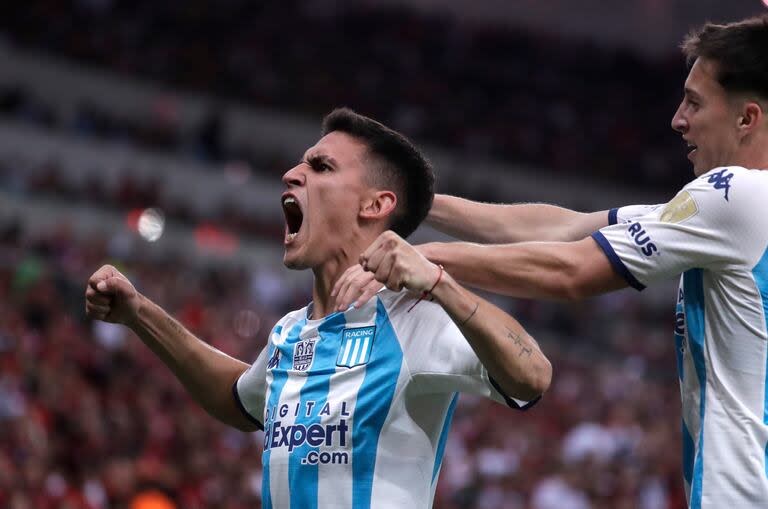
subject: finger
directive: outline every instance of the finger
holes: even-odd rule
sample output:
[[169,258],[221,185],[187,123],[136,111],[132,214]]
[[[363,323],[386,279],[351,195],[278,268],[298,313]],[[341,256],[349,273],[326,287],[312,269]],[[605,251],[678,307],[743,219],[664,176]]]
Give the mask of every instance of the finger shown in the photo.
[[359,308],[369,301],[373,296],[377,294],[382,287],[381,283],[373,279],[364,289],[361,295],[357,299],[354,303],[354,308]]
[[89,303],[86,306],[86,313],[88,316],[101,315],[107,315],[111,310],[111,306],[107,305],[96,305]]
[[98,305],[109,305],[112,299],[110,296],[99,293],[95,291],[91,290],[90,292],[86,292],[86,301]]
[[390,276],[394,262],[394,257],[392,253],[389,253],[385,256],[383,256],[374,273],[375,279],[381,283],[386,284]]
[[350,306],[352,302],[359,298],[366,288],[371,282],[377,283],[374,278],[374,274],[370,272],[361,272],[361,273],[347,284],[346,284],[337,301],[339,307],[345,310]]
[[379,251],[385,246],[391,242],[393,232],[389,231],[385,231],[377,237],[374,241],[364,252],[361,256],[361,265],[367,270],[369,270],[370,260],[374,254]]
[[335,284],[331,292],[331,297],[335,297],[340,294],[345,287],[360,273],[364,272],[362,266],[358,264],[354,264],[345,271]]
[[371,253],[367,260],[367,262],[365,266],[365,270],[371,272],[375,273],[378,269],[383,260],[390,254],[390,250],[383,246],[381,248]]
[[393,268],[390,272],[385,285],[387,288],[393,291],[398,292],[402,290],[402,276],[400,271],[393,267]]
[[96,285],[96,290],[103,295],[124,295],[128,293],[130,284],[126,279],[119,277],[112,277],[99,281]]
[[119,271],[110,265],[102,265],[89,279],[87,285],[95,289],[98,283],[103,280],[120,275]]

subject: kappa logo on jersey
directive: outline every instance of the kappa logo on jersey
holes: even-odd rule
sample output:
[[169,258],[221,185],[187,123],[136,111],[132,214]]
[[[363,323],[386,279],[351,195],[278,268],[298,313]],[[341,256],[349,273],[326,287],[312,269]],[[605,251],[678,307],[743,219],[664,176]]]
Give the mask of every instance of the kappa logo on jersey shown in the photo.
[[639,222],[630,222],[627,231],[634,242],[640,249],[643,255],[647,256],[651,256],[654,252],[658,252],[658,248],[651,240],[650,236]]
[[293,369],[297,371],[307,371],[312,364],[314,357],[315,349],[315,345],[318,339],[319,338],[311,338],[299,342],[294,346],[293,365]]
[[707,182],[714,185],[714,190],[725,189],[724,196],[725,200],[729,202],[728,196],[728,192],[731,186],[730,184],[732,177],[733,179],[734,174],[726,169],[724,169],[709,176]]
[[268,361],[267,370],[276,368],[279,364],[280,358],[280,352],[279,348],[275,348],[275,350],[273,354]]
[[369,361],[375,335],[376,326],[373,326],[348,329],[344,329],[340,348],[336,364],[337,366],[350,368],[365,364]]

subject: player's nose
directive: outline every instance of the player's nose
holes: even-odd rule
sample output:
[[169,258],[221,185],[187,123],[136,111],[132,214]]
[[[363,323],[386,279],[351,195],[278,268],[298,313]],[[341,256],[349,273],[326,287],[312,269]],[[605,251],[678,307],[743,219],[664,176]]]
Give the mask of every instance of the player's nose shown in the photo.
[[300,186],[304,184],[305,180],[305,176],[301,168],[302,164],[298,164],[284,173],[282,180],[285,185],[289,187],[296,186]]

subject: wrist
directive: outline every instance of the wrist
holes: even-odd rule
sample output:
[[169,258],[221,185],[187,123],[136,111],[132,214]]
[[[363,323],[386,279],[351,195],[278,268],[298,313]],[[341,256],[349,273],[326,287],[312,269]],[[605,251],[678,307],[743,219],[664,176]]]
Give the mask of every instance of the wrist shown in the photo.
[[142,322],[141,318],[143,315],[149,302],[147,298],[140,293],[136,293],[134,306],[130,306],[130,310],[123,322],[123,324],[135,332],[142,328]]

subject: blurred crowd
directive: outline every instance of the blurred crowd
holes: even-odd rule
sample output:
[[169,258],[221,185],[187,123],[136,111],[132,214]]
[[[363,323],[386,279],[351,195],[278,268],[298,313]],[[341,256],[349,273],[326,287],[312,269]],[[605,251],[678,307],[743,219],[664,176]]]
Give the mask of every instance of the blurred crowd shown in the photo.
[[[219,349],[248,362],[255,359],[273,323],[285,312],[306,305],[311,289],[284,285],[282,267],[199,266],[180,257],[147,260],[147,249],[121,253],[109,237],[95,235],[77,239],[65,225],[37,238],[28,238],[15,222],[0,224],[0,507],[15,509],[241,509],[259,507],[261,484],[261,433],[245,434],[220,424],[197,407],[173,376],[138,339],[123,328],[84,318],[83,289],[89,274],[107,261],[123,269],[140,290],[180,319],[189,329]],[[518,412],[478,398],[460,397],[436,494],[435,509],[675,509],[684,507],[680,461],[678,389],[671,332],[674,291],[670,288],[669,302],[655,303],[626,292],[571,305],[505,300],[498,302],[513,312],[539,340],[555,366],[553,386],[540,403],[528,412]]]
[[[98,171],[101,167],[93,168],[86,178],[76,179],[70,178],[61,158],[53,156],[41,162],[30,161],[21,154],[11,154],[0,152],[0,189],[21,197],[44,197],[71,205],[85,205],[126,215],[130,219],[131,212],[151,207],[160,209],[177,224],[193,227],[204,226],[246,237],[278,241],[284,237],[284,226],[282,221],[275,221],[274,215],[255,214],[232,196],[225,196],[208,207],[201,206],[198,193],[180,193],[172,188],[159,170],[148,178],[136,175],[129,163],[121,167],[116,182],[108,182]],[[243,177],[247,180],[248,175],[232,174],[232,188],[236,189]],[[275,195],[272,200],[275,211],[279,211],[279,195]],[[247,185],[258,185],[251,182]],[[274,182],[279,182],[276,176]]]
[[[498,26],[472,24],[447,16],[419,13],[408,8],[315,0],[291,0],[253,3],[245,0],[168,2],[109,0],[31,0],[0,6],[0,36],[11,44],[52,53],[125,76],[146,78],[183,90],[203,92],[206,96],[312,115],[315,119],[338,105],[347,105],[387,123],[417,140],[450,147],[457,151],[529,164],[554,172],[571,172],[624,180],[640,186],[676,186],[686,180],[683,145],[668,124],[681,96],[686,63],[673,47],[668,57],[650,60],[628,50],[600,47],[589,41]],[[128,122],[84,103],[73,127],[100,136],[128,137],[161,148],[192,151],[197,156],[214,160],[250,156],[249,147],[228,147],[220,141],[226,129],[223,112],[214,108],[193,134],[194,141],[189,144],[189,134],[161,118]],[[26,111],[53,125],[58,120],[41,108]],[[23,91],[9,91],[11,100],[25,99]]]

